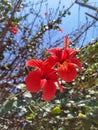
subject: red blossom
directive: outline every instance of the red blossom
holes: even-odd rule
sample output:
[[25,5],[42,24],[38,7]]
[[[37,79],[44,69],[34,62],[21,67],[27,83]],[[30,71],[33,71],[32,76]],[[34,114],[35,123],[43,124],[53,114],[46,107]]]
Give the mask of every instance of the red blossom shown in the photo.
[[11,25],[9,28],[10,31],[14,34],[16,34],[18,31],[17,27],[15,25]]
[[48,14],[47,10],[45,13],[44,11],[44,15],[48,15]]
[[63,32],[62,28],[59,28],[59,32],[62,33],[63,33]]
[[30,72],[26,78],[26,89],[31,92],[35,93],[36,92],[42,91],[42,98],[47,101],[49,101],[54,98],[56,91],[56,87],[58,87],[62,92],[62,87],[59,83],[58,79],[59,77],[67,82],[71,82],[77,75],[77,70],[75,69],[80,68],[78,69],[82,70],[82,67],[80,62],[75,56],[75,54],[79,51],[68,47],[69,45],[69,39],[66,35],[66,37],[64,37],[64,49],[62,48],[57,47],[47,51],[52,54],[44,61],[35,59],[30,60],[26,62],[26,66],[32,67],[35,68],[34,70]]
[[66,35],[66,37],[64,37],[64,49],[60,48],[54,48],[50,50],[47,51],[49,52],[52,54],[48,59],[52,64],[52,60],[55,65],[57,62],[58,66],[58,69],[57,67],[58,74],[61,79],[67,81],[65,82],[70,82],[77,76],[77,72],[76,70],[77,66],[81,71],[82,69],[82,67],[80,62],[76,57],[75,59],[75,54],[76,54],[78,50],[72,49],[68,47],[69,43],[69,39]]
[[53,65],[49,63],[48,64],[48,60],[44,61],[40,60],[36,60],[32,59],[33,60],[30,60],[26,62],[26,66],[28,66],[36,68],[36,70],[30,72],[26,78],[26,89],[31,92],[37,92],[41,90],[43,91],[42,98],[47,101],[49,101],[54,98],[56,91],[56,87],[55,83],[57,82],[58,86],[61,92],[62,90],[62,88],[58,81],[57,76],[54,69],[52,67]]

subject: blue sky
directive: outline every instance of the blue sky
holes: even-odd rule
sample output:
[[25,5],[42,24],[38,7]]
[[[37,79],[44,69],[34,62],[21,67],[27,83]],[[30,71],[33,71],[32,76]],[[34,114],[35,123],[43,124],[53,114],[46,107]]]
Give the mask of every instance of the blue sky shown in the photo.
[[[86,17],[88,17],[88,21],[92,21],[93,19],[88,16],[86,16],[85,12],[89,12],[91,14],[95,15],[96,12],[91,10],[87,8],[82,7],[77,4],[75,4],[71,9],[71,11],[70,9],[71,14],[70,16],[66,15],[67,16],[63,18],[62,23],[60,26],[63,30],[63,34],[58,34],[60,37],[60,35],[63,36],[70,34],[75,31],[75,30],[80,28],[83,24],[87,22],[86,19]],[[84,45],[91,41],[92,39],[96,39],[97,35],[98,37],[98,22],[96,25],[97,27],[92,27],[88,32],[85,39],[86,39],[85,42],[84,44],[83,42],[83,45]],[[55,10],[58,6],[59,0],[46,0],[45,4],[44,5],[48,4],[48,9],[50,8],[51,10],[51,8]],[[60,10],[61,8],[61,11],[64,4],[65,8],[66,9],[72,4],[70,3],[74,3],[72,2],[76,0],[61,0]],[[98,7],[98,0],[89,0],[88,3],[90,4]],[[35,3],[37,2],[41,2],[41,0],[25,0],[26,2],[30,1],[31,3],[31,1]],[[44,12],[45,10],[46,12],[46,6],[43,6],[43,7],[41,11],[42,15]],[[57,34],[56,36],[55,34],[54,39],[57,38]],[[29,20],[32,19],[32,16],[31,16]],[[43,17],[45,17],[44,14]],[[52,19],[50,20],[53,20],[53,17]],[[81,44],[82,44],[82,43],[79,43]],[[55,19],[55,16],[54,18]]]
[[[77,4],[76,4],[71,8],[70,12],[71,10],[71,15],[69,16],[65,16],[67,17],[63,18],[63,23],[62,21],[61,27],[62,27],[64,31],[64,35],[68,34],[74,31],[81,26],[86,22],[86,16],[85,12],[89,12],[90,14],[95,15],[96,12],[91,10],[87,8],[82,7]],[[93,39],[95,39],[98,35],[98,27],[94,27],[92,28],[88,31],[88,34],[85,42],[88,42]],[[57,7],[59,0],[53,0],[51,3],[51,0],[48,0],[49,7],[56,9],[55,8]],[[65,5],[65,8],[68,8],[74,0],[61,0],[61,2],[62,4],[60,5]],[[89,4],[95,6],[97,6],[98,8],[98,0],[89,0],[88,3]],[[88,17],[88,21],[92,21],[93,19],[87,16]],[[83,43],[85,44],[87,43]],[[61,7],[62,9],[62,6]],[[97,26],[98,24],[96,25]]]

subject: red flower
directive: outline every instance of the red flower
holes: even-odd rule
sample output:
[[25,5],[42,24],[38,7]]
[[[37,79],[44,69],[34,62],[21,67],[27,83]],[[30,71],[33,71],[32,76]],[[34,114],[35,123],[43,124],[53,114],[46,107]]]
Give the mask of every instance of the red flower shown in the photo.
[[62,33],[63,33],[63,32],[62,28],[59,28],[59,32]]
[[14,34],[16,34],[18,31],[17,27],[15,25],[11,25],[9,28],[10,31]]
[[76,58],[74,57],[77,52],[77,50],[69,48],[68,49],[69,41],[69,40],[67,36],[64,38],[64,50],[61,48],[54,48],[50,50],[47,51],[49,52],[53,55],[48,58],[48,60],[52,63],[53,61],[53,64],[57,64],[56,63],[58,64],[58,69],[57,67],[58,74],[61,79],[67,81],[65,82],[70,82],[75,78],[77,74],[76,67],[78,67],[81,71],[82,67],[80,61]]
[[48,15],[48,14],[47,10],[45,13],[44,11],[44,15]]
[[51,63],[50,65],[46,59],[46,61],[38,60],[32,60],[34,59],[30,60],[26,62],[26,66],[28,66],[36,68],[36,70],[30,72],[26,78],[26,87],[28,91],[33,92],[37,92],[41,90],[43,91],[42,98],[47,101],[49,101],[54,98],[56,91],[56,85],[55,83],[56,81],[61,92],[62,90],[62,88],[58,82],[58,81],[54,68],[53,70]]

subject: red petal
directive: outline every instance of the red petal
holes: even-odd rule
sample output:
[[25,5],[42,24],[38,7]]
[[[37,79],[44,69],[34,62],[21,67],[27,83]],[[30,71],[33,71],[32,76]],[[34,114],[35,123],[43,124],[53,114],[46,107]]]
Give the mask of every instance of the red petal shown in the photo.
[[61,79],[67,82],[71,82],[76,76],[77,74],[76,69],[74,65],[70,63],[70,64],[65,65],[65,64],[60,66],[59,68],[58,66],[58,73]]
[[56,87],[54,83],[49,81],[48,81],[46,85],[43,89],[43,93],[42,97],[44,100],[49,101],[54,98],[56,91]]
[[60,60],[62,57],[62,48],[54,48],[50,50],[47,51],[49,52],[55,56],[56,57],[58,57],[56,58]]
[[52,82],[56,82],[57,80],[57,76],[55,72],[57,72],[53,69],[52,69],[48,70],[48,72],[47,76],[48,80],[51,80]]
[[73,64],[77,65],[77,67],[81,70],[82,70],[82,66],[80,62],[77,58],[72,58],[71,61],[71,63],[75,63]]
[[41,88],[44,88],[47,83],[47,80],[46,79],[42,79],[40,84]]
[[77,52],[77,50],[69,48],[65,51],[67,51],[70,57],[70,58],[74,56]]
[[52,56],[49,56],[44,62],[43,64],[44,70],[49,70],[55,66],[57,62],[57,58]]
[[26,89],[31,92],[37,92],[41,89],[40,82],[41,82],[40,75],[41,75],[40,71],[32,71],[34,72],[30,72],[26,78]]
[[64,52],[63,56],[63,60],[69,59],[73,58],[73,57],[77,52],[77,51],[73,49],[67,48]]
[[43,67],[42,66],[42,62],[43,64],[42,60],[37,60],[31,59],[33,60],[30,60],[26,62],[26,66],[34,67],[39,68]]

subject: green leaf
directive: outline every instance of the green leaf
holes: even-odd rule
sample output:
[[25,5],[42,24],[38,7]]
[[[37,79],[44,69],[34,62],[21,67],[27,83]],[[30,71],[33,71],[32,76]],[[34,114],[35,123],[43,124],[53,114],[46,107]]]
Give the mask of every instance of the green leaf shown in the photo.
[[8,112],[9,110],[10,112],[13,108],[13,104],[14,100],[9,100],[7,99],[3,104],[1,108],[0,109],[0,115],[1,115]]
[[32,96],[30,92],[27,91],[22,95],[26,98],[32,98]]
[[18,101],[17,103],[17,107],[26,106],[27,105],[26,101]]
[[84,0],[84,4],[87,4],[88,0]]
[[53,114],[60,114],[62,111],[60,106],[57,106],[53,108],[52,107],[51,112]]
[[26,120],[33,120],[31,119],[35,118],[36,114],[32,113],[28,116],[26,116]]

